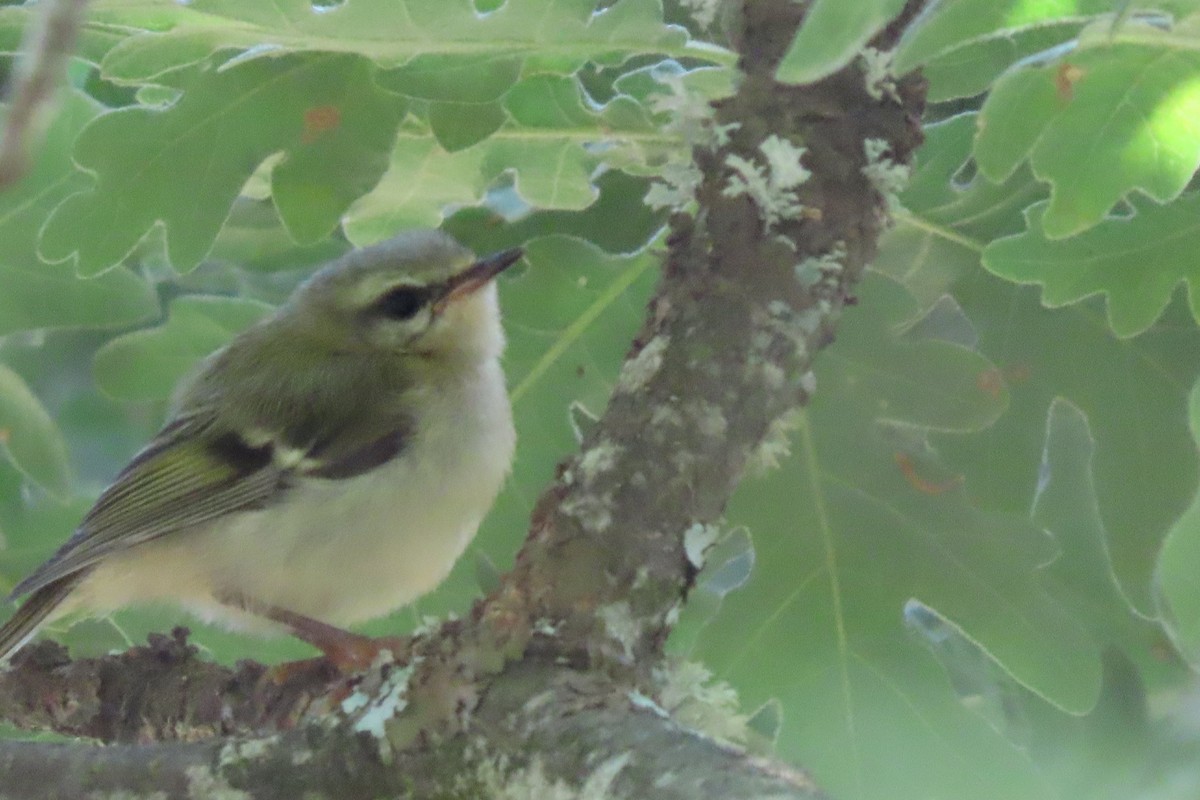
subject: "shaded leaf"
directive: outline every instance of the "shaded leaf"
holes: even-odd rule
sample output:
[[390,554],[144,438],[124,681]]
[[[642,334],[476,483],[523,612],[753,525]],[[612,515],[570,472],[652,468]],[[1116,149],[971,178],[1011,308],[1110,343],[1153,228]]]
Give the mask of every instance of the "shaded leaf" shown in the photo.
[[1106,297],[1110,326],[1119,337],[1131,337],[1144,331],[1160,316],[1180,283],[1188,284],[1193,316],[1200,320],[1200,291],[1195,285],[1200,277],[1200,264],[1195,255],[1200,249],[1200,194],[1187,196],[1165,206],[1142,200],[1131,200],[1135,213],[1131,219],[1110,218],[1070,239],[1048,239],[1043,230],[1045,203],[1028,209],[1028,227],[1023,233],[993,241],[984,251],[983,264],[994,273],[1014,282],[1041,285],[1043,302],[1053,309],[1100,293]]
[[[1197,570],[1200,566],[1200,498],[1195,498],[1169,531],[1157,563],[1157,572],[1162,604],[1169,631],[1176,646],[1184,657],[1195,667],[1200,661],[1200,590],[1196,578]],[[1194,443],[1200,443],[1200,382],[1192,388],[1189,399],[1189,422]]]
[[1060,395],[1084,410],[1097,443],[1094,467],[1096,491],[1110,558],[1124,594],[1141,613],[1154,613],[1151,581],[1158,542],[1194,494],[1198,473],[1197,455],[1186,430],[1186,390],[1200,373],[1200,339],[1194,322],[1175,302],[1164,317],[1136,339],[1119,341],[1104,322],[1103,308],[1094,298],[1053,312],[1039,304],[1037,290],[998,280],[979,268],[984,243],[1024,229],[1019,209],[1036,196],[1036,185],[1019,172],[998,185],[977,174],[964,189],[954,180],[970,152],[963,140],[969,117],[930,128],[931,150],[923,151],[911,190],[902,196],[906,209],[902,223],[884,242],[875,266],[904,282],[928,308],[949,292],[976,329],[980,351],[996,364],[995,382],[1009,386],[1011,406],[995,425],[975,435],[937,438],[939,451],[966,479],[973,496],[982,506],[1026,514],[1034,498],[1045,439],[1041,434],[1051,402]]
[[[1001,414],[1005,401],[976,380],[991,368],[979,354],[942,342],[897,337],[897,331],[916,304],[887,279],[874,275],[863,282],[860,305],[846,312],[838,341],[817,361],[817,395],[800,424],[793,455],[776,475],[740,487],[728,513],[731,522],[746,524],[754,536],[755,568],[746,587],[728,595],[710,624],[700,634],[697,650],[751,707],[777,696],[783,706],[782,752],[810,768],[833,795],[850,797],[1048,797],[1048,789],[1029,762],[986,721],[955,701],[942,668],[904,626],[903,609],[914,599],[977,645],[1007,673],[1062,707],[1079,710],[1092,706],[1099,686],[1099,660],[1086,635],[1039,584],[1035,567],[1053,552],[1051,542],[1025,518],[975,509],[959,482],[924,445],[923,428],[977,430]],[[944,364],[950,347],[960,352],[944,374],[907,383],[905,369],[878,354],[910,348]],[[928,409],[921,401],[939,393],[957,399]],[[895,379],[863,383],[864,376],[895,371]]]
[[114,398],[139,401],[167,398],[180,380],[191,371],[202,358],[225,344],[235,335],[270,311],[272,307],[259,302],[239,298],[184,296],[172,301],[167,321],[159,327],[133,332],[114,338],[96,353],[94,365],[95,378],[101,389]]
[[152,318],[159,308],[152,287],[126,269],[118,269],[89,281],[78,278],[69,265],[46,265],[37,255],[37,233],[47,215],[66,197],[88,185],[89,180],[71,162],[71,153],[77,133],[100,112],[100,107],[82,94],[65,92],[56,114],[38,148],[36,160],[26,177],[0,194],[0,304],[0,336],[14,331],[70,327],[119,327]]
[[57,427],[44,407],[19,375],[7,366],[0,364],[0,451],[30,480],[60,499],[66,496],[70,487],[70,474],[66,445]]

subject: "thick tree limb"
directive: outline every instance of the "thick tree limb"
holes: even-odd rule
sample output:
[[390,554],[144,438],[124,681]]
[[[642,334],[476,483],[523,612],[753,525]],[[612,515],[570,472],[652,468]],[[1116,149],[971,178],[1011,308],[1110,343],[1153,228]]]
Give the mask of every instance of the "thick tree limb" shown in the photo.
[[[123,790],[180,796],[198,781],[263,797],[387,795],[496,795],[492,782],[611,790],[640,797],[819,796],[804,777],[683,729],[654,709],[662,687],[663,643],[700,565],[707,525],[717,520],[747,464],[773,424],[812,392],[811,359],[828,342],[884,227],[894,178],[919,144],[923,82],[912,76],[872,87],[856,63],[809,87],[777,84],[772,71],[802,17],[804,5],[785,0],[746,2],[739,43],[745,76],[736,95],[718,104],[716,145],[697,145],[693,155],[700,170],[697,217],[676,215],[664,275],[605,415],[537,504],[530,532],[512,573],[468,617],[412,641],[408,667],[388,663],[344,683],[312,671],[280,684],[261,681],[255,667],[234,672],[194,662],[180,639],[112,659],[72,664],[46,649],[0,681],[0,712],[23,723],[127,742],[159,742],[99,749],[29,744],[0,745],[0,783],[14,798],[48,797],[88,774],[104,774]],[[8,782],[19,770],[33,770],[58,784]],[[872,43],[882,50],[893,45],[904,25],[900,21]],[[783,157],[804,147],[805,181]],[[233,738],[167,745],[162,739],[198,739],[218,734]],[[902,21],[922,5],[912,0]]]
[[433,746],[394,745],[404,734],[394,729],[379,738],[364,725],[310,725],[301,730],[267,737],[95,748],[0,741],[0,773],[6,776],[2,794],[7,798],[85,797],[106,792],[179,797],[249,796],[281,800],[394,796],[429,797],[499,797],[562,797],[586,787],[606,795],[688,800],[700,797],[759,797],[807,799],[818,796],[814,786],[800,773],[747,758],[742,752],[679,726],[635,697],[613,694],[607,681],[566,668],[531,661],[513,665],[495,677],[487,695],[474,710],[470,734]]

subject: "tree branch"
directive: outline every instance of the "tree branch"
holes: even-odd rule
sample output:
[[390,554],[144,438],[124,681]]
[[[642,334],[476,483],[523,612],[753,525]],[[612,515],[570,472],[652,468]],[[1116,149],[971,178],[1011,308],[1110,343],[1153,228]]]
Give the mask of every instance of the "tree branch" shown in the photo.
[[751,758],[741,751],[680,726],[637,695],[615,694],[605,678],[531,660],[512,665],[493,679],[487,693],[471,712],[471,735],[431,744],[413,725],[374,730],[371,716],[335,724],[313,724],[289,733],[254,738],[212,739],[197,743],[120,745],[102,748],[0,741],[0,775],[4,776],[5,798],[23,799],[73,797],[108,792],[185,798],[247,791],[255,798],[351,798],[401,795],[416,797],[495,797],[503,789],[512,797],[573,797],[584,790],[667,800],[753,796],[806,800],[821,796],[802,773]]
[[36,21],[28,31],[8,88],[8,109],[0,139],[0,189],[18,181],[28,170],[33,140],[40,132],[40,124],[47,116],[58,89],[63,82],[69,61],[74,52],[87,0],[43,0],[36,11]]

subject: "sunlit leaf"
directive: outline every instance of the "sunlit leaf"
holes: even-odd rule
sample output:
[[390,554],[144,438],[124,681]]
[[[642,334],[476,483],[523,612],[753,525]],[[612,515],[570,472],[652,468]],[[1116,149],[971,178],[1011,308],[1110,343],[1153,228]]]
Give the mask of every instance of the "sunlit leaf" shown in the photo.
[[1028,157],[1035,175],[1051,184],[1051,198],[1042,220],[1042,229],[1049,239],[1074,235],[1099,222],[1124,197],[1136,189],[1163,203],[1173,199],[1186,187],[1200,163],[1200,52],[1169,46],[1164,39],[1088,47],[1041,64],[1012,71],[999,80],[981,111],[975,154],[981,172],[1000,182]]

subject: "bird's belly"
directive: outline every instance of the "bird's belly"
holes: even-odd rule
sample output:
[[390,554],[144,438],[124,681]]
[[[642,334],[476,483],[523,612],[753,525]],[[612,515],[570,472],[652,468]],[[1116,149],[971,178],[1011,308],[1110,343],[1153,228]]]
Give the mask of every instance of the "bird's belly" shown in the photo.
[[[212,532],[210,549],[231,553],[213,577],[245,597],[341,625],[376,617],[410,602],[440,584],[471,540],[498,487],[500,475],[493,479],[490,490],[478,486],[471,492],[414,474],[402,464],[344,482],[322,481],[296,488],[294,501],[282,509],[245,515],[224,530]],[[246,552],[253,553],[255,564],[240,559]]]
[[506,416],[490,436],[466,437],[473,445],[469,453],[439,444],[421,455],[408,452],[366,474],[343,480],[307,479],[291,489],[284,502],[266,509],[235,513],[215,523],[177,532],[106,557],[80,587],[72,605],[113,609],[142,601],[169,600],[183,604],[202,616],[243,630],[271,631],[275,626],[228,606],[230,596],[275,606],[342,626],[385,614],[411,602],[440,583],[468,545],[507,473],[512,451],[512,432]]

